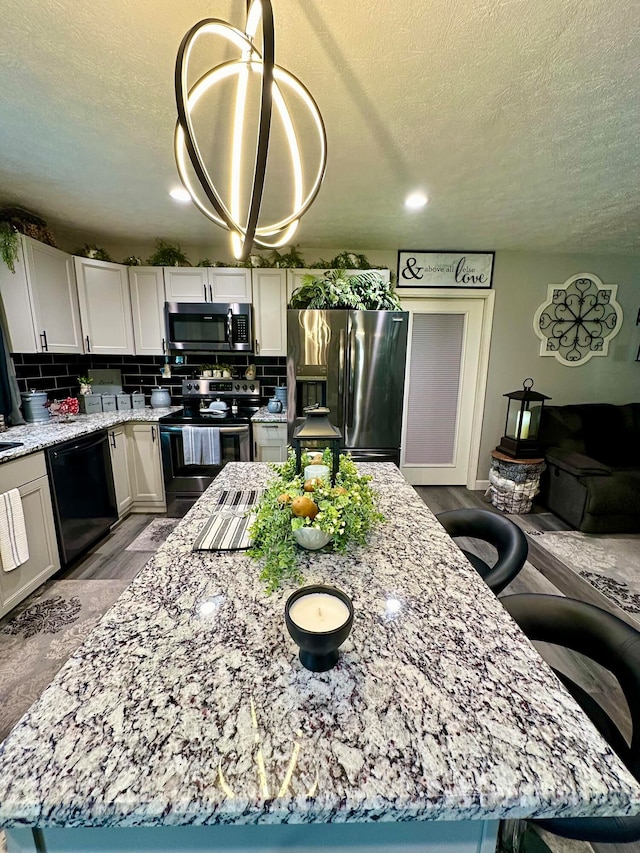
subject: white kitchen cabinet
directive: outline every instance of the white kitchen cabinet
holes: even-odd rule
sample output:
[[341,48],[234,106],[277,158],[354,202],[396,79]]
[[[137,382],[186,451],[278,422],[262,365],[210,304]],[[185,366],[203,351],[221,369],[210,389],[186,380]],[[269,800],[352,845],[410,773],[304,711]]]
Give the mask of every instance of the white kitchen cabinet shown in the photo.
[[251,269],[245,268],[214,268],[208,268],[209,278],[209,284],[212,302],[230,303],[231,302],[248,303],[252,302],[252,284]]
[[49,484],[44,455],[40,452],[2,464],[0,468],[0,494],[17,487],[21,497],[29,550],[29,560],[8,573],[0,566],[0,617],[4,615],[53,574],[60,569],[60,564]]
[[59,353],[83,353],[79,306],[73,260],[73,256],[21,234],[18,260],[15,265],[16,273],[12,273],[4,264],[0,264],[0,291],[7,319],[11,351],[26,353],[44,352]]
[[165,289],[163,268],[147,266],[131,266],[128,270],[131,298],[131,303],[134,337],[134,347],[136,355],[164,355],[166,351],[165,328]]
[[251,302],[251,270],[247,268],[199,267],[164,267],[166,301],[172,302],[218,302],[222,303],[237,302]]
[[132,506],[133,498],[129,465],[130,455],[128,447],[128,436],[124,425],[119,425],[109,430],[108,435],[118,517],[122,518]]
[[74,257],[76,273],[84,347],[85,353],[98,354],[116,354],[121,355],[134,353],[134,342],[129,280],[126,266],[82,257]]
[[287,461],[287,423],[253,423],[254,449],[254,461],[267,462],[282,463]]
[[253,290],[255,354],[261,356],[287,356],[287,271],[279,269],[259,268],[252,271],[253,281]]
[[132,493],[132,512],[145,512],[162,511],[166,509],[162,466],[160,451],[159,428],[158,424],[142,423],[126,424],[128,439],[129,463],[129,471]]

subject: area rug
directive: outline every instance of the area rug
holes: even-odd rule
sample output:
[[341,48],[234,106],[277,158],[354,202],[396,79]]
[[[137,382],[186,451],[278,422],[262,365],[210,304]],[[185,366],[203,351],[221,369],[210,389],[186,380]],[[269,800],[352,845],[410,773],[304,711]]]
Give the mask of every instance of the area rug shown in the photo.
[[136,538],[124,549],[128,551],[149,552],[155,552],[158,548],[166,539],[180,521],[178,518],[163,518],[153,519]]
[[9,731],[40,695],[73,652],[77,649],[130,582],[129,580],[55,580],[45,583],[0,621],[0,741],[4,740]]
[[529,535],[534,535],[536,543],[549,552],[566,566],[581,576],[603,595],[625,611],[637,617],[640,612],[640,535],[620,534],[598,535],[586,534],[575,531],[557,531],[540,533],[528,531]]

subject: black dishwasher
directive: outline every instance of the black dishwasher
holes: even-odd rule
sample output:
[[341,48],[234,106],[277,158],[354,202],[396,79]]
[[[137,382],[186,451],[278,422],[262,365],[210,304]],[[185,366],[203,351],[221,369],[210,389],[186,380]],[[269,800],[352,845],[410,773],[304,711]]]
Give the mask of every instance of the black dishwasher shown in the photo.
[[111,528],[118,518],[107,431],[102,431],[53,446],[46,451],[61,562],[65,566],[85,551]]

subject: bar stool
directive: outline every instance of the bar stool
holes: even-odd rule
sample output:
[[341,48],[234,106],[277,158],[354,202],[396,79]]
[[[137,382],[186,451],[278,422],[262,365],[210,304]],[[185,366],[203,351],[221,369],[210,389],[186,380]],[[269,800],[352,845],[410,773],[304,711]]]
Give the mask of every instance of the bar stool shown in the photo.
[[436,517],[451,537],[469,537],[487,542],[495,547],[498,553],[498,559],[492,567],[473,553],[463,550],[463,553],[496,595],[506,587],[522,568],[528,556],[528,545],[525,534],[514,522],[502,515],[483,509],[468,508],[448,511],[441,513]]
[[[500,598],[501,603],[530,640],[553,643],[583,654],[607,669],[617,678],[629,707],[632,725],[632,738],[629,746],[614,722],[594,698],[567,676],[553,670],[604,738],[635,777],[640,780],[640,632],[617,617],[591,604],[559,596],[532,594],[519,594]],[[640,816],[595,818],[561,818],[530,820],[531,824],[559,836],[576,840],[605,843],[624,843],[640,841]]]

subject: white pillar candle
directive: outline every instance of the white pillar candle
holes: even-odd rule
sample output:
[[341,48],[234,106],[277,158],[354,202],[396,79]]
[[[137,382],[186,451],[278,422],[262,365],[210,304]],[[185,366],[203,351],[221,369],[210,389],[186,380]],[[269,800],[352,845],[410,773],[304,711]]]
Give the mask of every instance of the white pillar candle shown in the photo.
[[322,479],[326,481],[329,481],[330,470],[328,466],[322,465],[310,465],[305,467],[304,472],[304,477],[305,481],[312,479]]
[[289,616],[294,623],[303,630],[318,632],[326,632],[335,630],[343,625],[349,619],[350,611],[346,604],[339,598],[334,595],[323,593],[310,593],[295,600],[289,609]]
[[520,439],[527,439],[529,435],[530,422],[531,416],[531,411],[525,411],[521,413],[519,411],[516,415],[516,427],[515,434],[517,438],[518,433],[518,429],[520,426],[521,414],[522,416],[522,426],[520,432]]

